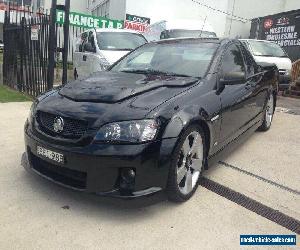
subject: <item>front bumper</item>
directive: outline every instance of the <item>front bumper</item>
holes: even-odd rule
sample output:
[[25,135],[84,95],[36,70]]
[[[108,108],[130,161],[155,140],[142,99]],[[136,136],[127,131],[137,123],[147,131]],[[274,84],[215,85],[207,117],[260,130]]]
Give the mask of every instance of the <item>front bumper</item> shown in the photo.
[[[26,169],[62,186],[76,190],[103,196],[108,196],[122,198],[131,198],[152,195],[166,188],[169,169],[171,162],[171,157],[177,138],[166,139],[149,143],[134,145],[126,145],[92,144],[80,147],[56,145],[40,139],[35,135],[25,125],[25,145],[26,151],[23,155],[22,160],[22,166]],[[64,164],[60,165],[46,158],[42,158],[38,156],[36,151],[37,145],[56,152],[63,154],[65,159]],[[121,171],[125,168],[135,169],[135,177],[133,185],[128,189],[120,184],[120,179]]]

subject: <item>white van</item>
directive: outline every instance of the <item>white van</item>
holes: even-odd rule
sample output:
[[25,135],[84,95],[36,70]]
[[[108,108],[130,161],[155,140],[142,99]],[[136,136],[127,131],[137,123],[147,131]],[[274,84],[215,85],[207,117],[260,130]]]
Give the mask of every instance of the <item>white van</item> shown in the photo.
[[169,19],[171,20],[157,22],[149,26],[144,34],[148,41],[153,41],[163,39],[175,38],[188,37],[192,37],[194,38],[199,37],[216,38],[217,36],[212,27],[207,21],[188,19]]
[[137,32],[131,30],[115,29],[95,29],[91,30],[88,30],[80,34],[77,39],[75,49],[73,60],[74,66],[74,78],[82,78],[86,77],[95,72],[104,70],[108,68],[109,66],[134,49],[148,42],[147,41],[144,36]]
[[269,41],[264,40],[246,39],[240,39],[245,46],[246,46],[253,56],[256,62],[261,63],[259,62],[275,63],[279,71],[280,76],[279,83],[279,89],[282,90],[289,88],[289,86],[291,79],[291,75],[292,63],[290,59],[286,53],[277,43]]

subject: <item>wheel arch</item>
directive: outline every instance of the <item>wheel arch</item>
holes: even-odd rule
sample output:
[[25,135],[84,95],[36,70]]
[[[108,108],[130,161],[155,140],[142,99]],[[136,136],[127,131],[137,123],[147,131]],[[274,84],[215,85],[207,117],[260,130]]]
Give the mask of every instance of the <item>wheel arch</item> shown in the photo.
[[205,145],[206,149],[205,156],[205,170],[209,169],[208,168],[207,160],[209,149],[210,151],[211,137],[211,133],[210,128],[205,120],[199,118],[191,121],[190,122],[186,128],[190,127],[188,126],[196,125],[200,127],[203,130],[205,138]]
[[173,118],[175,119],[172,119],[167,127],[163,137],[165,138],[172,137],[178,137],[178,139],[176,144],[176,146],[179,140],[179,139],[186,130],[191,126],[196,125],[200,127],[203,130],[205,138],[205,145],[206,149],[205,156],[205,169],[207,169],[207,159],[211,144],[211,129],[207,121],[201,117],[192,118],[186,119],[188,117],[185,117],[185,119],[177,117]]

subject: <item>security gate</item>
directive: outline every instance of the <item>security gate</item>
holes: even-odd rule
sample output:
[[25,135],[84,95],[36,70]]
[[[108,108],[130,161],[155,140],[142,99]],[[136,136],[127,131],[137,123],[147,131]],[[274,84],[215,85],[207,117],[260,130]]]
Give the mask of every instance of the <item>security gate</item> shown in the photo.
[[5,12],[4,33],[4,45],[3,68],[3,83],[6,85],[28,94],[32,96],[36,96],[45,91],[52,86],[47,86],[48,47],[49,33],[49,16],[45,14],[37,14],[34,18],[30,10],[25,10],[21,11],[17,9],[10,9]]

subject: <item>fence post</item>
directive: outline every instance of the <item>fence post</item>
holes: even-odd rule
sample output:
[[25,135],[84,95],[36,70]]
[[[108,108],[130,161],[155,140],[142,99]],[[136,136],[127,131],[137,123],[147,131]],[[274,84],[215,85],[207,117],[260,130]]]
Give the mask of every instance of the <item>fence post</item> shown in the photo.
[[21,91],[25,91],[26,87],[26,85],[24,79],[24,57],[25,37],[25,18],[20,16],[21,20],[20,24],[22,28],[21,31],[20,38],[21,36],[20,43],[22,44],[20,48],[20,82],[19,82],[21,85]]
[[70,0],[65,0],[65,9],[64,7],[65,13],[64,24],[63,28],[64,34],[64,39],[63,58],[63,69],[62,80],[62,84],[66,84],[67,82],[67,71],[68,53],[69,34],[69,20],[70,4]]
[[3,33],[3,37],[4,47],[3,54],[2,77],[2,82],[3,84],[7,84],[7,74],[6,74],[8,69],[7,68],[7,34],[6,29],[9,22],[8,12],[6,9],[4,17]]
[[52,2],[50,14],[50,20],[49,35],[48,56],[49,58],[47,76],[47,88],[48,90],[52,88],[53,87],[54,79],[55,58],[56,42],[56,34],[55,30],[56,16],[56,10],[57,0],[52,0]]

